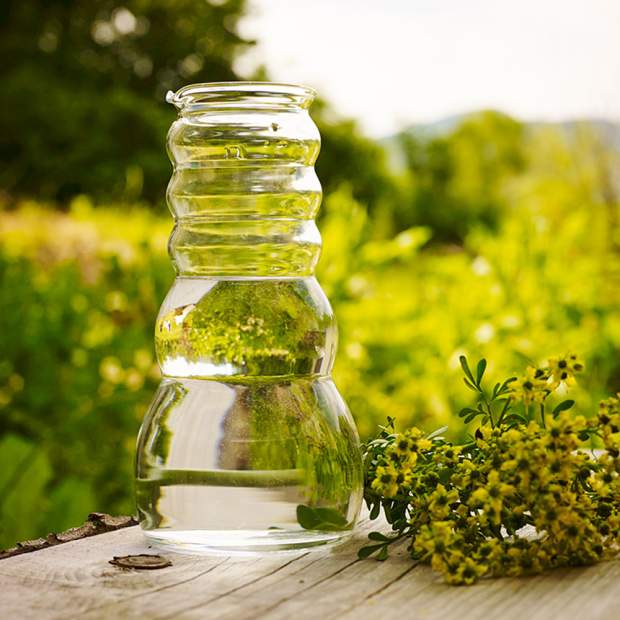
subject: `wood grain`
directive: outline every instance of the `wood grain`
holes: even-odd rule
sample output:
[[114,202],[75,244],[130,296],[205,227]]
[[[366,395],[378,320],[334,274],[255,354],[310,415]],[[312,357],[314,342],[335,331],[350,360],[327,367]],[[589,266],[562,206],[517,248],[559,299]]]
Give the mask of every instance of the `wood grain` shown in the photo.
[[395,548],[389,561],[357,560],[356,553],[369,531],[382,524],[363,520],[353,538],[336,549],[261,557],[239,558],[166,554],[173,566],[155,571],[141,571],[118,568],[107,563],[114,556],[157,552],[142,537],[139,528],[132,527],[6,559],[0,562],[0,617],[5,618],[63,619],[77,617],[93,620],[101,618],[151,618],[159,620],[170,618],[266,619],[273,620],[317,618],[321,620],[365,618],[395,619],[410,618],[434,620],[476,620],[483,618],[550,620],[576,617],[580,620],[619,620],[620,613],[620,562],[616,561],[585,568],[557,571],[538,577],[513,579],[485,580],[472,587],[447,587],[426,566],[416,566],[407,555],[404,547]]

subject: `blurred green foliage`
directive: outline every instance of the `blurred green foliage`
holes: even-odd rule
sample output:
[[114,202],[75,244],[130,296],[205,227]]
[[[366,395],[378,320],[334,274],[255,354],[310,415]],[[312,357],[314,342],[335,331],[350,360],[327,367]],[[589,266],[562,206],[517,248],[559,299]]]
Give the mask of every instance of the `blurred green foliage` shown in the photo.
[[[186,82],[236,79],[233,59],[252,44],[236,35],[236,24],[245,7],[243,0],[209,2],[128,0],[121,6],[111,1],[7,1],[0,10],[0,101],[5,112],[0,119],[0,464],[0,546],[77,524],[93,509],[125,514],[133,510],[133,454],[137,429],[160,378],[153,354],[154,318],[174,276],[165,250],[171,222],[160,210],[170,169],[163,141],[173,113],[161,102],[164,91]],[[388,415],[427,427],[449,423],[471,397],[460,380],[458,355],[490,359],[489,374],[502,376],[546,355],[575,351],[587,361],[589,371],[578,400],[591,412],[598,398],[620,388],[620,221],[619,156],[601,125],[528,126],[495,111],[471,115],[441,131],[406,131],[381,145],[361,135],[355,123],[337,118],[323,101],[313,110],[323,136],[323,149],[317,167],[327,198],[319,221],[325,245],[318,276],[335,308],[341,332],[335,378],[365,437]]]
[[411,200],[404,212],[397,212],[399,223],[405,223],[413,217],[416,222],[433,227],[435,240],[461,242],[472,225],[481,223],[490,228],[496,229],[502,217],[506,204],[507,180],[524,168],[525,160],[523,135],[525,128],[518,122],[505,115],[495,112],[487,111],[466,118],[449,134],[436,136],[430,140],[412,133],[402,133],[399,137],[407,168],[410,173]]
[[[568,133],[550,129],[519,131],[519,165],[510,168],[493,162],[489,182],[502,206],[493,229],[473,217],[467,229],[461,229],[461,213],[456,211],[452,240],[464,235],[462,244],[434,241],[434,226],[415,226],[391,235],[377,236],[378,216],[354,198],[351,185],[343,183],[326,197],[321,228],[325,243],[318,276],[335,307],[341,335],[335,378],[365,437],[390,414],[403,425],[414,422],[426,426],[450,424],[458,410],[469,403],[470,395],[459,379],[459,354],[490,359],[489,373],[500,376],[549,354],[576,351],[588,362],[588,378],[579,399],[592,412],[598,398],[620,387],[620,231],[613,171],[619,156],[584,126]],[[152,351],[154,316],[174,276],[165,249],[171,221],[140,207],[93,206],[89,198],[75,198],[65,215],[28,201],[0,218],[0,329],[2,348],[0,367],[0,402],[3,438],[0,444],[2,544],[72,525],[94,508],[114,512],[132,511],[132,462],[136,432],[159,378]],[[470,173],[484,164],[475,161],[452,173],[452,198],[464,205],[475,203]],[[449,153],[464,138],[460,127],[440,138]],[[466,123],[481,126],[485,136],[497,119],[483,115]]]

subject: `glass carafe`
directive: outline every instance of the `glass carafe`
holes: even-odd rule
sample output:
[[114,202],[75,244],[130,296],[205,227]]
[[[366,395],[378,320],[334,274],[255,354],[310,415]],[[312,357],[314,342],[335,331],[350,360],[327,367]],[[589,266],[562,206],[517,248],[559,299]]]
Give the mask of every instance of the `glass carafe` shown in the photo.
[[321,202],[321,187],[313,166],[320,148],[320,135],[308,112],[314,93],[311,89],[289,85],[239,82],[191,85],[167,96],[180,112],[168,135],[168,150],[175,169],[166,194],[175,222],[168,247],[178,275],[162,306],[156,324],[156,354],[164,377],[143,423],[138,439],[136,472],[137,504],[142,529],[151,540],[181,551],[228,553],[308,548],[340,541],[352,530],[362,499],[362,475],[358,436],[352,418],[330,375],[336,350],[337,332],[332,309],[313,274],[322,242],[314,220]]

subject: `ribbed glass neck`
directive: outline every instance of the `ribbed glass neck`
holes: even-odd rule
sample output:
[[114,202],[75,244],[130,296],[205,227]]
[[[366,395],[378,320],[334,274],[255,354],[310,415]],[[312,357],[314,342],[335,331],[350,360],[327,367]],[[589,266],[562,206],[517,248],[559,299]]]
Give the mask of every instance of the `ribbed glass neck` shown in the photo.
[[190,85],[168,96],[181,113],[168,133],[168,150],[175,169],[167,191],[168,202],[176,222],[169,248],[178,273],[187,276],[232,277],[306,277],[312,274],[319,256],[321,240],[314,221],[321,199],[321,187],[313,166],[320,148],[320,135],[307,110],[315,94],[311,89],[294,85],[248,82]]

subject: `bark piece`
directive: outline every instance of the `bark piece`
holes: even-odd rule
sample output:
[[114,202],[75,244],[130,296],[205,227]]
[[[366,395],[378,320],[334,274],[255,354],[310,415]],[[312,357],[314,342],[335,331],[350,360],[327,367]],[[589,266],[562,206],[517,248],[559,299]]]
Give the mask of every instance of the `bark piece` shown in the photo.
[[57,534],[53,533],[48,534],[45,538],[41,538],[20,542],[14,547],[0,552],[0,560],[10,557],[39,550],[60,544],[77,540],[91,536],[112,531],[131,526],[137,525],[137,520],[132,516],[112,516],[105,513],[94,512],[89,514],[86,522],[82,525]]

